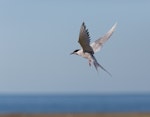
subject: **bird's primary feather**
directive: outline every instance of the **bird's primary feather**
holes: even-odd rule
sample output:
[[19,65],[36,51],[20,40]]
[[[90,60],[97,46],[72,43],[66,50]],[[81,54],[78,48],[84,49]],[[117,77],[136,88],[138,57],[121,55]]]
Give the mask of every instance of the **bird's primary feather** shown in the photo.
[[101,37],[91,44],[92,50],[93,48],[94,53],[100,50],[103,44],[110,38],[114,31],[116,27],[117,23],[115,23],[109,31],[102,37]]
[[94,52],[91,46],[90,45],[90,38],[88,30],[87,30],[85,25],[84,22],[83,22],[80,29],[79,40],[78,41],[80,44],[83,50],[83,52],[87,52],[93,54],[94,54]]

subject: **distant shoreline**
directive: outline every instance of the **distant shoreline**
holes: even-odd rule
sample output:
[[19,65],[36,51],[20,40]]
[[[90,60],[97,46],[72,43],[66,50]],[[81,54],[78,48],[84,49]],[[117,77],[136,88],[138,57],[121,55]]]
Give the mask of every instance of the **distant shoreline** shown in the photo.
[[13,96],[7,95],[3,95],[5,96],[0,96],[0,114],[19,113],[28,114],[37,113],[46,114],[61,113],[59,114],[68,113],[76,113],[74,114],[80,113],[84,113],[88,114],[93,113],[132,113],[132,112],[137,113],[150,113],[150,95],[74,95],[46,95],[23,95],[25,96],[19,95],[11,95]]
[[86,114],[73,114],[70,113],[66,114],[0,114],[0,117],[150,117],[150,113],[111,113],[113,114],[109,113],[110,114],[104,113],[89,114],[84,113]]

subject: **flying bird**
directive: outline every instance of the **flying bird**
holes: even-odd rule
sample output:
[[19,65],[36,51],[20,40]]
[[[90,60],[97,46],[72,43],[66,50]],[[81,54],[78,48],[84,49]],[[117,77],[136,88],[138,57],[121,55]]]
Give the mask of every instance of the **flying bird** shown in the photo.
[[86,30],[86,26],[84,22],[83,22],[81,26],[79,35],[79,39],[78,41],[82,48],[83,49],[77,49],[70,54],[74,54],[82,57],[88,59],[89,65],[90,67],[93,64],[98,72],[98,67],[99,67],[109,74],[111,77],[111,75],[103,66],[99,64],[94,56],[94,53],[98,52],[102,47],[105,42],[110,38],[114,31],[116,27],[117,23],[115,23],[109,31],[103,36],[97,39],[97,40],[90,44],[90,38],[89,33],[87,28]]

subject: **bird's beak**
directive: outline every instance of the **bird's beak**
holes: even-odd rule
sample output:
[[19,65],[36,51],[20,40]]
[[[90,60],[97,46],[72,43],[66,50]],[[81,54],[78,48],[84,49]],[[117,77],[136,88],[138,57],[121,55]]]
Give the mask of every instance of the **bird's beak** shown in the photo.
[[71,53],[69,54],[71,55],[75,53],[73,52]]

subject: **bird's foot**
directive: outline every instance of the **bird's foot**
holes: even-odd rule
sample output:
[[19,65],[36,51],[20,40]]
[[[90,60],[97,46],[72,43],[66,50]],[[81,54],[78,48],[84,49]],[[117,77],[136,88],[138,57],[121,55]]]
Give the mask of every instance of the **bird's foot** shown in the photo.
[[91,63],[89,63],[90,68],[91,67]]
[[91,66],[91,60],[89,60],[89,66]]

